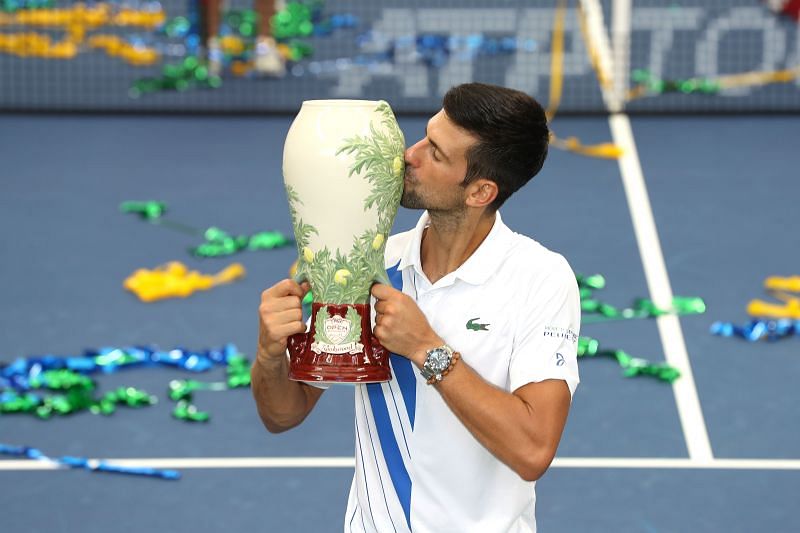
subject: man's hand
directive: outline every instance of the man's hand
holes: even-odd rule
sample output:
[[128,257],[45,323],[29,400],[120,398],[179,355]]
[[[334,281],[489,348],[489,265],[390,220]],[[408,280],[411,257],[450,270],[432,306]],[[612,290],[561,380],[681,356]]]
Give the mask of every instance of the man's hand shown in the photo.
[[310,288],[307,282],[300,285],[290,279],[285,279],[263,292],[259,309],[260,322],[258,347],[256,359],[251,369],[251,387],[259,414],[266,428],[273,433],[285,431],[300,424],[312,410],[324,390],[288,378],[288,359],[285,354],[289,335],[305,332],[306,327],[302,320],[302,299]]
[[390,286],[382,284],[375,284],[370,291],[375,298],[376,322],[374,329],[374,334],[385,348],[395,353],[406,357],[419,366],[423,364],[426,357],[426,351],[437,346],[441,346],[444,342],[433,330],[422,312],[412,298]]
[[302,299],[310,288],[308,283],[299,284],[290,279],[286,279],[265,290],[262,294],[259,310],[260,319],[258,360],[262,363],[284,359],[289,335],[306,332],[306,327],[302,319]]

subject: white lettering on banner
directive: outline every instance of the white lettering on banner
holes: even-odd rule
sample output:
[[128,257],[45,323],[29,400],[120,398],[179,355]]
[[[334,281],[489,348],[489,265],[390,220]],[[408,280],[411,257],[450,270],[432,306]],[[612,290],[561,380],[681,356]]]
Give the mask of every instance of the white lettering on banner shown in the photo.
[[[695,67],[698,75],[704,77],[715,77],[723,73],[719,72],[718,61],[722,39],[730,32],[736,30],[747,30],[760,31],[762,35],[762,61],[760,65],[749,66],[745,71],[773,71],[785,67],[786,43],[786,36],[784,31],[779,27],[776,16],[770,12],[757,7],[738,7],[730,10],[728,14],[711,22],[705,31],[696,48],[696,62]],[[740,96],[750,94],[752,87],[738,87],[725,90],[721,94],[732,96]]]
[[649,39],[649,64],[647,69],[655,79],[662,79],[664,75],[664,66],[670,51],[672,50],[675,33],[679,31],[695,30],[699,28],[703,13],[700,8],[690,8],[674,9],[666,13],[660,8],[635,8],[632,14],[632,30],[635,34],[634,39],[641,35]]
[[[319,77],[336,80],[330,94],[340,97],[363,96],[366,88],[376,80],[388,80],[398,83],[402,97],[421,98],[443,95],[450,86],[473,80],[476,57],[465,50],[452,50],[439,69],[428,68],[416,47],[416,36],[426,34],[462,38],[485,33],[494,37],[515,37],[517,43],[533,40],[537,45],[535,50],[519,49],[508,62],[496,62],[495,68],[505,65],[504,84],[534,94],[542,94],[550,77],[552,26],[555,10],[551,8],[470,8],[450,9],[428,8],[385,8],[370,30],[375,38],[360,51],[367,54],[393,51],[392,59],[380,64],[354,64],[340,71],[322,73]],[[786,32],[778,16],[761,6],[742,6],[712,11],[703,7],[635,7],[631,24],[635,44],[643,40],[649,48],[645,64],[633,63],[630,68],[648,69],[656,78],[669,77],[666,66],[678,62],[684,70],[672,77],[711,77],[739,72],[720,71],[720,58],[737,58],[741,52],[726,46],[726,38],[733,32],[760,32],[760,64],[742,65],[742,71],[779,70],[796,66],[800,59],[800,31]],[[565,19],[565,46],[563,68],[566,87],[570,78],[590,75],[591,68],[575,9],[570,9]],[[752,93],[758,87],[739,87],[725,90],[723,95],[740,96]],[[453,39],[453,43],[464,43],[467,39]],[[800,87],[800,76],[794,83]]]
[[[532,39],[540,45],[533,51],[519,51],[514,54],[514,59],[506,74],[505,85],[532,94],[541,94],[548,86],[540,87],[541,77],[550,78],[551,65],[550,42],[552,35],[552,25],[555,15],[555,9],[525,9],[519,19],[517,39]],[[575,10],[569,10],[564,19],[564,48],[562,70],[564,77],[585,75],[591,72],[591,64],[580,29],[579,19]]]

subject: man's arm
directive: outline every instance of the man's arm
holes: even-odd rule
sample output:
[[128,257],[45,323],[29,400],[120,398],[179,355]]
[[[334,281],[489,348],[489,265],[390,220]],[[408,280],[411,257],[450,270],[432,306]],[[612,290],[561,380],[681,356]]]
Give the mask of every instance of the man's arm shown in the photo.
[[[536,480],[546,471],[555,455],[567,418],[571,397],[567,383],[561,380],[549,380],[523,385],[512,393],[500,389],[485,380],[460,358],[442,382],[435,385],[452,411],[480,443],[524,479],[530,481]],[[404,355],[419,367],[423,365],[428,349],[444,344],[443,340],[433,331],[423,313],[410,297],[387,285],[373,285],[372,293],[376,298],[377,324],[374,331],[382,345],[395,353]]]
[[251,386],[260,418],[267,429],[274,433],[285,431],[299,425],[313,409],[324,390],[288,379],[288,360],[286,352],[288,337],[293,334],[305,332],[306,327],[302,320],[302,299],[308,290],[308,284],[301,285],[287,278],[263,292],[259,310],[260,322],[258,348],[256,359],[251,368]]
[[540,478],[549,467],[555,455],[567,418],[571,398],[567,383],[561,380],[550,380],[524,385],[511,394],[487,382],[461,359],[443,380],[435,385],[452,411],[479,442],[526,481],[534,481]]

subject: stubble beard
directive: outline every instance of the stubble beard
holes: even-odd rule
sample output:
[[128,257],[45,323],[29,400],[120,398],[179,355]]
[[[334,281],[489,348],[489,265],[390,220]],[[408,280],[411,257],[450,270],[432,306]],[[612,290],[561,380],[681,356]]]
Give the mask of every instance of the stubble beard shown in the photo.
[[400,205],[405,208],[412,209],[427,209],[423,199],[416,191],[411,190],[408,186],[409,181],[413,182],[413,178],[411,175],[409,167],[406,166],[404,177],[403,189],[400,201]]
[[400,202],[401,206],[408,209],[414,209],[427,210],[431,216],[437,218],[442,225],[458,227],[463,220],[466,214],[466,207],[463,202],[465,200],[461,196],[452,198],[450,202],[444,202],[451,205],[433,205],[428,198],[427,200],[418,192],[408,187],[408,183],[417,184],[411,175],[407,166],[404,184]]
[[415,191],[411,191],[406,187],[404,187],[400,201],[400,205],[405,208],[412,209],[427,209],[423,200]]
[[446,231],[455,231],[459,228],[465,217],[466,213],[466,207],[460,202],[454,200],[451,206],[433,205],[427,201],[417,192],[406,187],[404,187],[400,203],[401,206],[408,209],[414,209],[427,210],[431,218],[437,220],[437,226]]

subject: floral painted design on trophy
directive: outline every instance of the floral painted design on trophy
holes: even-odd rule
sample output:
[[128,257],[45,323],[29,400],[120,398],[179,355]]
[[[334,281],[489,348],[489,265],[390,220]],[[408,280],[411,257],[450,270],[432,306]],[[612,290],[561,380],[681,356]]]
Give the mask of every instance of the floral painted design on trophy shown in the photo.
[[318,234],[317,229],[300,218],[295,205],[302,203],[297,194],[291,186],[286,187],[299,255],[296,278],[309,280],[315,292],[313,301],[338,304],[353,303],[367,303],[369,296],[369,290],[373,281],[387,282],[383,259],[386,239],[392,226],[403,187],[404,161],[404,137],[388,104],[382,100],[376,108],[382,117],[380,122],[384,128],[378,129],[372,122],[369,136],[355,136],[346,140],[336,153],[355,156],[349,171],[349,177],[360,174],[373,186],[363,205],[365,210],[375,208],[378,216],[377,226],[356,238],[349,254],[343,255],[338,249],[334,255],[327,247],[315,251],[308,245],[312,234]]

